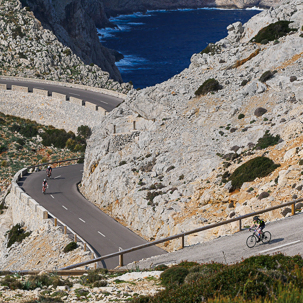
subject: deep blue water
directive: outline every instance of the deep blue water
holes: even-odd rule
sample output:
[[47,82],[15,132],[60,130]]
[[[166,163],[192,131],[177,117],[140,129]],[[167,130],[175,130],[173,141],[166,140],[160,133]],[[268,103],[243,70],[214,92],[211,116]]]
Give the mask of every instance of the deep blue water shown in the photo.
[[209,43],[213,43],[223,38],[227,35],[226,27],[230,24],[240,20],[243,24],[247,21],[254,15],[260,12],[259,10],[229,10],[207,9],[199,9],[197,10],[153,11],[146,14],[137,13],[132,15],[123,15],[110,19],[119,28],[113,29],[98,30],[102,44],[107,47],[120,52],[126,57],[117,64],[124,82],[132,81],[135,88],[142,88],[160,83],[179,73],[184,69],[189,66],[191,56],[203,50]]

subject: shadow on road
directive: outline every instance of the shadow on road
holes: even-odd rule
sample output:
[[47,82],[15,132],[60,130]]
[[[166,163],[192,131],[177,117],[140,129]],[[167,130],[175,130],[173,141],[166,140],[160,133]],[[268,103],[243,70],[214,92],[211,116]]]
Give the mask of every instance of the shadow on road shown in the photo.
[[273,239],[267,244],[271,244],[269,245],[274,244],[280,242],[284,240],[284,238],[276,238],[278,239]]

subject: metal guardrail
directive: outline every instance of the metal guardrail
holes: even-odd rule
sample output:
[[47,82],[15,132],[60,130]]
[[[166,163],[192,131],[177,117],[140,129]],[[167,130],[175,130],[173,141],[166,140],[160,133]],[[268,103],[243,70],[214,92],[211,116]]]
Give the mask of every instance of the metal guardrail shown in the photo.
[[291,210],[292,215],[295,215],[295,204],[303,201],[303,198],[295,200],[279,205],[262,210],[252,213],[247,214],[236,218],[231,219],[221,222],[212,224],[186,232],[155,241],[137,246],[124,250],[106,255],[92,260],[79,263],[62,268],[59,270],[68,270],[93,263],[98,262],[102,260],[114,257],[119,255],[119,266],[123,266],[123,255],[125,254],[151,246],[159,244],[179,238],[181,238],[181,249],[185,248],[184,247],[184,240],[186,235],[188,235],[199,232],[211,229],[222,225],[229,224],[234,222],[239,221],[239,231],[243,230],[242,229],[242,220],[249,217],[264,213],[292,205],[292,212]]

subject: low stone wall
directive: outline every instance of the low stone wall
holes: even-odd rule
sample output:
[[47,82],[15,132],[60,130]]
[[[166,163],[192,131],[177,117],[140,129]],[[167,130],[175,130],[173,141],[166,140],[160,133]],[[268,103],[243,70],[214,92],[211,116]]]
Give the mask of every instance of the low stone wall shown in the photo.
[[28,195],[19,187],[17,183],[20,178],[27,173],[27,169],[25,168],[16,173],[12,181],[10,194],[13,195],[14,199],[12,199],[13,203],[8,204],[12,210],[12,216],[14,225],[18,223],[24,223],[27,229],[32,231],[39,229],[41,225],[48,224],[52,224],[51,220],[48,217],[48,213],[46,209]]
[[75,88],[97,92],[108,95],[123,99],[123,101],[126,97],[126,95],[125,94],[110,90],[101,88],[93,87],[77,84],[64,82],[52,81],[43,80],[28,78],[17,77],[1,76],[0,79],[16,80],[34,82],[40,83],[53,84],[66,87]]
[[100,124],[105,115],[105,111],[102,109],[93,111],[90,107],[80,106],[79,102],[83,100],[78,99],[77,102],[75,100],[67,101],[60,100],[59,98],[51,97],[44,95],[8,90],[2,90],[0,94],[0,112],[10,115],[32,120],[43,125],[51,125],[59,129],[64,129],[67,131],[77,132],[77,128],[82,125],[86,125],[92,128]]
[[[28,173],[28,169],[24,168],[16,173],[12,181],[10,194],[11,198],[7,200],[7,206],[11,208],[13,224],[15,225],[19,223],[24,223],[24,225],[28,231],[33,231],[41,229],[51,227],[49,226],[56,227],[59,220],[52,215],[53,221],[49,216],[49,212],[41,205],[22,190],[17,183],[22,177]],[[74,236],[74,241],[81,240],[84,246],[84,250],[89,249],[94,257],[97,257],[90,246],[78,235],[62,222],[59,222],[63,225],[62,228],[65,235],[68,229]]]
[[[79,126],[86,125],[92,128],[100,124],[102,119],[108,113],[105,109],[90,102],[73,97],[68,101],[66,95],[54,92],[51,95],[48,90],[36,89],[34,88],[32,94],[26,86],[12,85],[12,90],[7,90],[7,84],[0,84],[0,112],[32,120],[44,125],[52,125],[57,128],[76,133]],[[2,75],[1,79],[16,79],[24,81],[33,81],[39,83],[49,83],[62,86],[93,91],[125,99],[126,95],[114,91],[81,85],[33,79],[20,78],[16,77],[3,77]]]

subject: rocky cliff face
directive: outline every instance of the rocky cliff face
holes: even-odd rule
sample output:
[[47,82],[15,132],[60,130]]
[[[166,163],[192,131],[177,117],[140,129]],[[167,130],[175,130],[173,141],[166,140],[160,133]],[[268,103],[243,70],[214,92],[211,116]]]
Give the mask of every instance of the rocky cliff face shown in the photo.
[[110,89],[126,93],[130,88],[130,84],[123,83],[121,84],[112,80],[108,72],[93,64],[85,65],[81,59],[68,47],[60,42],[52,31],[44,28],[32,12],[22,7],[19,1],[5,0],[0,7],[0,71],[1,75],[26,77],[69,82]]
[[[88,199],[122,223],[149,240],[165,237],[211,223],[216,222],[288,201],[298,196],[302,187],[300,160],[303,156],[302,116],[303,108],[303,35],[302,30],[303,0],[296,0],[291,5],[286,2],[275,9],[266,10],[255,16],[244,26],[239,22],[228,26],[228,36],[215,44],[209,53],[193,54],[189,68],[165,82],[139,91],[134,90],[129,93],[126,101],[108,115],[100,127],[95,130],[86,150],[85,166],[81,190]],[[230,182],[225,184],[224,178],[249,159],[265,155],[281,166],[268,176],[243,184],[240,190],[231,192]],[[267,44],[251,42],[260,29],[279,20],[293,21],[290,26],[295,29],[288,34]],[[187,238],[188,245],[233,232],[238,226],[230,225],[205,234],[201,233]],[[196,96],[195,92],[204,81],[215,78],[221,86],[221,90],[202,96]],[[279,135],[282,140],[278,145],[259,150],[254,148],[260,138],[269,132],[273,136]],[[267,214],[265,220],[273,220],[288,215],[288,209]],[[271,78],[264,82],[261,76],[267,71],[271,71]],[[175,249],[176,243],[167,249]]]
[[261,7],[267,8],[278,5],[282,0],[197,0],[178,0],[174,1],[168,0],[153,0],[149,1],[143,0],[133,0],[129,1],[121,0],[102,0],[107,14],[110,15],[131,13],[137,11],[142,11],[158,9],[166,9],[189,8],[209,7],[232,8],[244,8],[256,6]]
[[111,55],[110,51],[101,45],[97,35],[96,27],[111,26],[105,15],[102,2],[98,0],[87,0],[83,1],[77,0],[65,0],[67,1],[57,0],[50,1],[42,0],[22,0],[23,6],[29,6],[39,20],[46,29],[50,29],[57,37],[62,44],[70,48],[87,64],[96,63],[103,71],[107,71],[112,79],[121,82],[122,80],[120,73],[115,65],[115,58]]

